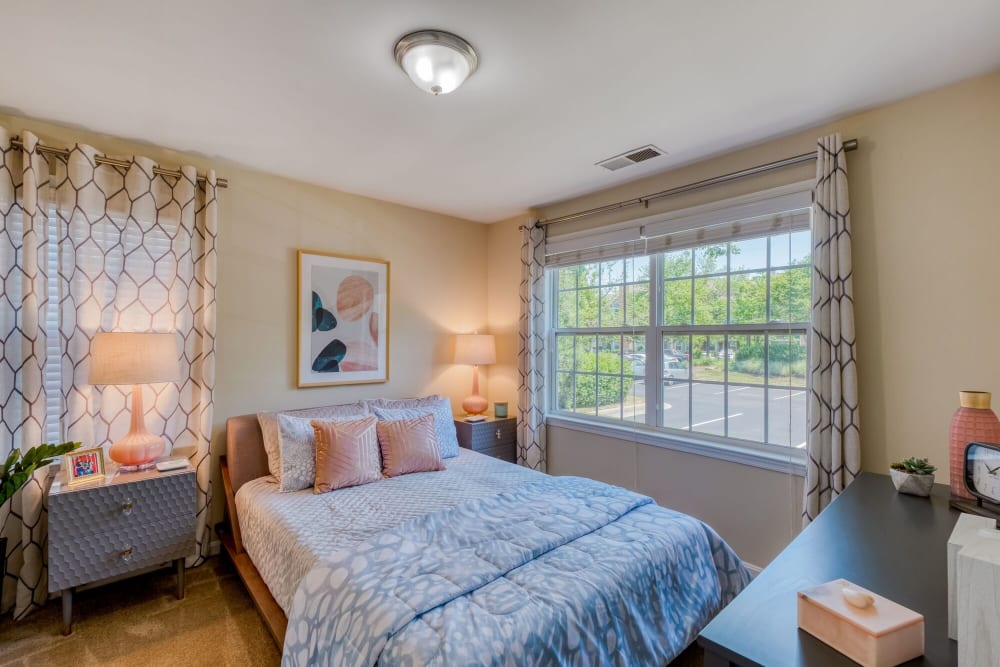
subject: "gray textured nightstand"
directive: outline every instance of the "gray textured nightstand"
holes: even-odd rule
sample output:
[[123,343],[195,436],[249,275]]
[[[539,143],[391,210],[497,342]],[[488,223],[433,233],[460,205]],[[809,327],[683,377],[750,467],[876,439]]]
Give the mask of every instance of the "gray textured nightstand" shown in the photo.
[[184,597],[184,558],[194,553],[196,520],[196,473],[191,466],[163,473],[154,470],[119,474],[113,465],[109,465],[107,479],[71,487],[65,483],[63,470],[58,472],[48,495],[48,587],[50,592],[62,591],[63,619],[63,635],[71,632],[73,590],[76,586],[95,582],[173,561],[176,571],[178,600]]
[[455,425],[460,446],[487,455],[516,464],[516,432],[517,422],[516,418],[506,418],[500,419],[490,416],[486,421],[472,423],[465,422],[462,417],[455,417]]

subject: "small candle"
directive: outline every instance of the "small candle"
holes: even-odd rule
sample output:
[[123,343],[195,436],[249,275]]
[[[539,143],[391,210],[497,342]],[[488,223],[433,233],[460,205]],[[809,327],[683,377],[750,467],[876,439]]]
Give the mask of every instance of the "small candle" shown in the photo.
[[494,414],[495,418],[507,418],[508,414],[508,402],[494,402]]

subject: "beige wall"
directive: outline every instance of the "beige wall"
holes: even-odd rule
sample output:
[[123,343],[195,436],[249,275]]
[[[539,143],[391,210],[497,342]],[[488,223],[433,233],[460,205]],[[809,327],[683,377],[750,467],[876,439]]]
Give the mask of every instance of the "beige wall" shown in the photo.
[[644,444],[557,427],[549,426],[547,430],[549,471],[558,474],[590,477],[632,489],[652,497],[661,505],[692,515],[704,521],[718,531],[745,561],[758,566],[766,565],[801,528],[802,477]]
[[[171,167],[190,162],[202,169],[211,164],[220,176],[228,178],[230,187],[220,191],[216,386],[212,450],[216,456],[225,450],[223,431],[226,417],[263,410],[321,405],[379,396],[398,397],[438,392],[450,397],[456,407],[471,387],[471,369],[452,365],[453,333],[485,329],[487,321],[486,284],[487,226],[314,186],[150,146],[20,118],[0,115],[0,124],[17,133],[29,128],[53,146],[86,141],[105,153],[118,155],[143,154]],[[391,261],[390,330],[390,381],[384,384],[298,389],[295,385],[296,249],[300,248],[383,258]],[[217,474],[213,482],[216,516],[220,516],[222,491]]]
[[[883,472],[892,460],[912,455],[928,457],[941,468],[939,479],[947,481],[948,424],[961,388],[1000,391],[1000,346],[996,342],[1000,313],[995,297],[1000,281],[1000,207],[996,206],[1000,189],[1000,72],[988,75],[615,188],[543,208],[537,214],[545,218],[613,202],[812,150],[816,137],[834,131],[860,140],[860,149],[848,157],[854,243],[854,275],[864,469]],[[648,451],[637,460],[643,469],[677,469],[686,488],[665,474],[656,478],[626,475],[632,450],[646,446],[603,449],[590,437],[570,437],[550,427],[553,446],[550,471],[559,474],[574,473],[622,482],[710,520],[749,560],[769,554],[787,537],[782,517],[775,528],[761,527],[760,545],[747,541],[740,525],[760,526],[769,516],[784,517],[800,502],[797,494],[760,492],[759,485],[785,486],[789,483],[755,472],[724,474],[722,481],[712,476],[723,464],[662,450]],[[811,163],[654,203],[649,210],[622,210],[583,222],[564,223],[549,229],[552,235],[704,203],[814,177]],[[489,255],[493,262],[513,243],[514,227],[491,229]],[[491,272],[492,309],[511,309],[497,300],[517,299],[513,283],[497,287],[492,281],[504,276]],[[725,490],[731,486],[754,502],[733,502]],[[703,486],[719,493],[697,493]]]

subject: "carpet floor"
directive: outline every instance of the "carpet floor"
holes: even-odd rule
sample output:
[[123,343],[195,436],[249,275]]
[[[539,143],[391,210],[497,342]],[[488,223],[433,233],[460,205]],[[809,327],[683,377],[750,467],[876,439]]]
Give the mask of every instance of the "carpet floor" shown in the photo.
[[98,665],[153,667],[180,665],[221,667],[225,665],[274,666],[280,662],[279,650],[268,633],[233,567],[225,558],[211,558],[204,565],[187,571],[185,600],[174,598],[174,578],[170,570],[162,570],[77,593],[74,598],[74,624],[71,636],[61,637],[61,602],[56,598],[24,620],[15,623],[7,613],[0,622],[0,666],[88,667]]
[[[78,592],[75,596],[73,633],[67,637],[61,636],[61,602],[56,598],[23,621],[15,622],[6,614],[0,621],[0,667],[46,667],[107,665],[119,667],[213,666],[274,666],[280,663],[280,651],[271,638],[235,570],[227,559],[217,557],[186,573],[186,599],[178,601],[174,596],[174,578],[170,570],[161,570],[104,586]],[[701,667],[703,658],[701,650],[693,644],[668,667]]]

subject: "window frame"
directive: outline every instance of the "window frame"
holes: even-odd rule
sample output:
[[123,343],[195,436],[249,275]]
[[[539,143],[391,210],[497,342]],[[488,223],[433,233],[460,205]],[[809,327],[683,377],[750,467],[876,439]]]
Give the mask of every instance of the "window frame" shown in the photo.
[[[772,266],[771,245],[769,241],[765,268],[732,271],[727,251],[725,272],[712,273],[726,277],[727,321],[731,315],[731,276],[752,273],[763,273],[766,277],[766,315],[763,323],[696,325],[693,300],[691,324],[665,326],[663,318],[665,285],[664,254],[670,250],[658,249],[646,254],[596,258],[577,264],[590,264],[629,258],[649,257],[649,324],[645,326],[599,327],[558,327],[559,270],[571,265],[552,264],[546,267],[546,318],[550,353],[546,357],[548,388],[546,399],[551,408],[547,415],[547,424],[721,459],[782,472],[804,475],[806,454],[804,447],[768,443],[769,392],[775,387],[769,383],[769,335],[805,335],[807,360],[810,341],[810,323],[771,322],[771,284],[773,272],[806,266],[799,264]],[[760,442],[662,426],[664,415],[663,353],[665,336],[676,335],[686,336],[723,335],[724,350],[730,347],[728,335],[741,332],[765,337],[763,378],[759,387],[764,391],[764,442]],[[568,335],[594,335],[645,336],[646,357],[644,379],[645,423],[583,414],[558,408],[559,363],[557,336]],[[741,207],[716,206],[714,211],[699,206],[694,216],[705,226],[740,219],[732,214]],[[789,391],[807,392],[805,426],[808,435],[809,413],[809,375],[807,369],[804,387],[789,386]],[[813,227],[811,214],[807,226],[801,225],[745,238],[770,237],[777,233],[802,231]],[[729,366],[727,362],[724,381],[697,381],[725,387],[746,384],[729,382]],[[723,393],[723,413],[728,433],[729,391]],[[684,210],[664,216],[673,221],[685,219]],[[704,247],[728,241],[709,241],[696,246],[688,245],[676,249]],[[694,385],[692,358],[689,362],[688,386]],[[757,203],[763,198],[759,194],[749,196]],[[693,283],[698,274],[693,272],[688,278]],[[805,184],[794,184],[800,191]]]

